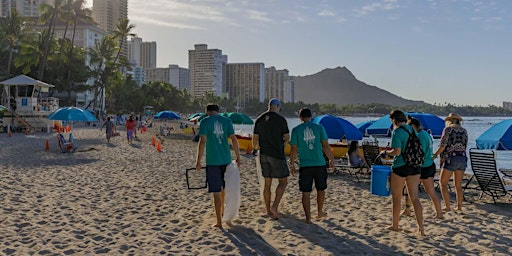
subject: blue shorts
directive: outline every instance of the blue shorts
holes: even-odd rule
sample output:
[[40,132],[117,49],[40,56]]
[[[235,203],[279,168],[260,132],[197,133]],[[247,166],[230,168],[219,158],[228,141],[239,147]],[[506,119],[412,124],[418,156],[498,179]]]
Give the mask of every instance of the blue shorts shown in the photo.
[[454,157],[449,157],[445,159],[444,165],[443,168],[449,170],[449,171],[453,171],[457,170],[464,171],[467,167],[467,157],[465,156],[452,156]]
[[262,172],[262,176],[265,178],[287,178],[289,175],[289,171],[287,163],[285,159],[281,159],[275,158],[271,156],[260,154],[260,161]]
[[328,178],[327,170],[325,166],[314,166],[310,167],[301,167],[299,170],[299,188],[301,192],[312,192],[313,180],[315,185],[316,190],[324,191],[327,187],[327,176]]
[[435,177],[436,171],[436,166],[434,162],[433,164],[427,167],[421,167],[421,174],[420,179],[427,179],[431,177]]
[[209,193],[216,192],[221,192],[222,188],[226,187],[225,186],[224,175],[226,170],[227,164],[225,165],[207,165],[206,168],[206,175],[208,187],[208,191]]
[[404,178],[408,176],[416,175],[421,174],[421,168],[419,167],[413,167],[406,165],[398,167],[396,167],[392,168],[393,173],[394,173],[399,176]]

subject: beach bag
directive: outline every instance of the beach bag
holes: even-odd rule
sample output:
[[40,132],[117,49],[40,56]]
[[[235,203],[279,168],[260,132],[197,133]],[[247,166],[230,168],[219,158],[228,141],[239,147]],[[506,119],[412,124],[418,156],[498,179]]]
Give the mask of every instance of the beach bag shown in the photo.
[[405,151],[401,154],[407,165],[411,167],[419,167],[423,164],[424,160],[424,152],[423,152],[421,143],[419,139],[416,135],[415,132],[410,132],[405,128],[401,126],[399,127],[401,128],[407,132],[409,136],[407,142]]

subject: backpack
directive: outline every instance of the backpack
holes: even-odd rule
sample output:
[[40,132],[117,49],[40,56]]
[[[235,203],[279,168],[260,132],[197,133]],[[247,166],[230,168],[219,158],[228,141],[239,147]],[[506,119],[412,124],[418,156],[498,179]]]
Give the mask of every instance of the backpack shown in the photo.
[[401,128],[407,132],[409,136],[407,142],[405,151],[401,154],[404,159],[406,164],[411,167],[419,167],[423,164],[424,160],[424,152],[423,152],[421,143],[415,132],[410,132],[405,128],[401,126],[399,127]]

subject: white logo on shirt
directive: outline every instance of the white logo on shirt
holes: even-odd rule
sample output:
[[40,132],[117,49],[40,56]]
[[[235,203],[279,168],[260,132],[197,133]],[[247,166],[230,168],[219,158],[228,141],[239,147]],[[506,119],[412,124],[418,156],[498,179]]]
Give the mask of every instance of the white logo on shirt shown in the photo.
[[218,144],[222,144],[222,140],[224,133],[222,125],[219,121],[215,121],[214,124],[214,135],[216,136],[218,143]]
[[308,148],[311,150],[314,149],[314,142],[316,137],[315,136],[313,130],[308,127],[307,126],[304,130],[304,134],[303,138],[306,144],[308,144]]

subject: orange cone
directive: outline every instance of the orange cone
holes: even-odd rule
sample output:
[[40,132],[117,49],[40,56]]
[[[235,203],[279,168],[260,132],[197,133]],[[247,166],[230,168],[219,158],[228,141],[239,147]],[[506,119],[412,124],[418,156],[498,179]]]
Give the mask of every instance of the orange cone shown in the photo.
[[45,150],[49,150],[50,149],[49,144],[49,142],[47,138],[45,146]]
[[153,135],[151,145],[154,146],[155,146],[155,138]]
[[8,137],[12,137],[12,132],[13,131],[9,130],[8,135]]
[[157,151],[160,152],[161,152],[161,144],[160,139],[157,144]]

